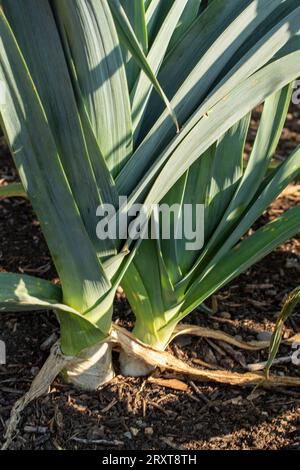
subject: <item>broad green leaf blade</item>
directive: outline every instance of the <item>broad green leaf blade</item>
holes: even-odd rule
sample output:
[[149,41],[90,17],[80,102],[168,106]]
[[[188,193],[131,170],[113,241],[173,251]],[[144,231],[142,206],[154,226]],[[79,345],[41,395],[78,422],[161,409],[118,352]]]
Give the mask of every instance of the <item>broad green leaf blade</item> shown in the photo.
[[[164,303],[164,295],[162,285],[161,272],[154,240],[143,241],[147,244],[147,249],[136,255],[133,263],[131,263],[122,281],[122,286],[124,290],[136,317],[136,321],[134,331],[135,336],[146,343],[154,345],[163,349],[166,345],[165,342],[165,334],[161,335],[159,333],[180,309],[181,305],[174,305],[174,308],[169,308],[170,304]],[[146,275],[151,262],[152,276]]]
[[75,310],[62,303],[63,294],[61,288],[47,281],[30,276],[8,273],[0,273],[0,312],[12,312],[55,311],[59,320],[61,328],[61,337],[60,342],[63,353],[67,355],[76,355],[82,350],[104,340],[105,336],[102,331],[82,316]]
[[[183,228],[188,226],[200,233],[197,223],[202,222],[199,218],[199,213],[196,209],[197,204],[205,206],[204,234],[205,238],[209,238],[211,232],[219,222],[232,197],[242,176],[242,160],[245,142],[249,125],[250,115],[247,115],[229,131],[200,158],[195,162],[189,170],[173,187],[163,200],[161,204],[166,204],[175,209],[176,205],[180,210],[174,212],[175,222],[171,217],[170,238],[161,240],[162,256],[173,284],[177,284],[182,278],[189,271],[199,255],[199,250],[187,250],[187,243],[192,242],[187,237]],[[185,210],[188,206],[193,208],[192,221],[189,214],[185,214]],[[142,258],[146,246],[142,243],[139,249]],[[176,291],[180,298],[181,289]],[[179,238],[178,231],[183,231]]]
[[207,276],[203,280],[200,284],[195,283],[188,293],[182,312],[181,319],[204,301],[215,292],[268,254],[281,244],[298,233],[300,229],[300,205],[285,212],[282,216],[263,227],[229,251]]
[[[164,324],[164,318],[161,318],[160,312],[164,312],[165,308],[163,301],[159,267],[157,257],[155,250],[155,246],[152,240],[145,240],[144,242],[148,247],[140,255],[138,250],[134,260],[134,261],[130,266],[125,276],[122,281],[122,285],[126,291],[130,298],[129,301],[136,305],[138,314],[145,315],[149,322],[150,329],[154,331],[158,329],[157,321],[159,323],[159,327]],[[151,261],[151,268],[152,272],[151,276],[145,276],[145,266],[148,265]],[[138,298],[138,302],[134,303],[136,298]],[[133,290],[133,285],[135,286]]]
[[[271,96],[266,100],[254,146],[249,158],[249,161],[243,179],[224,216],[225,221],[227,217],[232,227],[233,223],[248,205],[254,196],[262,181],[276,149],[283,129],[291,99],[293,83]],[[224,232],[225,226],[221,223],[218,231]]]
[[[27,68],[11,30],[2,10],[0,10],[0,78],[3,83],[6,96],[6,103],[0,107],[1,117],[1,125],[9,142],[13,157],[25,190],[28,195],[39,220],[62,283],[64,295],[64,303],[82,312],[95,302],[110,286],[108,281],[99,263],[82,221],[63,170],[58,152],[50,130],[46,116]],[[77,247],[81,248],[80,257]]]
[[[178,303],[175,295],[174,288],[167,269],[163,259],[161,248],[161,242],[159,238],[159,228],[156,220],[152,225],[151,230],[156,233],[156,239],[150,239],[144,241],[143,249],[137,250],[137,254],[134,259],[134,263],[142,277],[144,283],[148,290],[150,300],[154,310],[163,312],[167,312],[170,308],[170,306],[174,306]],[[148,276],[148,270],[151,261],[154,266],[155,264],[156,275],[152,277]],[[157,295],[159,285],[160,295]],[[158,302],[158,297],[160,297],[160,301]],[[165,317],[168,313],[164,313]]]
[[199,12],[200,5],[202,0],[188,0],[188,1],[179,21],[178,25],[172,37],[169,47],[170,49],[177,46],[182,39],[184,35],[197,16]]
[[266,171],[271,159],[274,155],[279,142],[286,119],[292,96],[293,88],[293,82],[281,90],[276,92],[266,100],[261,118],[257,135],[255,139],[254,146],[250,155],[244,178],[234,199],[234,203],[238,206],[236,203],[241,193],[245,193],[241,197],[243,200],[246,193],[248,194],[247,200],[250,201],[258,188]]
[[[173,99],[180,88],[189,75],[212,46],[246,6],[250,4],[251,0],[233,0],[225,2],[222,0],[214,0],[209,6],[204,13],[199,16],[193,23],[186,35],[172,48],[165,59],[159,72],[158,79],[170,100]],[[155,123],[164,110],[161,102],[158,98],[156,94],[152,93],[150,104],[152,112],[145,116],[141,134],[144,138],[147,133]]]
[[95,135],[93,131],[91,123],[87,114],[84,110],[81,115],[82,124],[83,128],[89,155],[91,160],[92,165],[101,198],[101,203],[109,203],[113,205],[117,204],[118,195],[115,183],[112,174],[111,174],[103,157],[98,143]]
[[[185,187],[184,196],[182,202],[183,208],[190,204],[193,208],[193,215],[192,226],[194,231],[197,227],[198,235],[203,226],[198,213],[196,219],[196,205],[201,203],[204,207],[204,243],[210,240],[212,234],[219,223],[242,177],[242,162],[245,142],[248,130],[250,118],[249,114],[236,124],[226,133],[200,158],[193,164],[189,171],[189,175]],[[175,246],[176,256],[173,262],[172,272],[176,264],[180,267],[184,284],[186,274],[190,271],[193,265],[199,257],[199,250],[186,250],[186,244],[190,241],[184,236],[175,242]],[[171,193],[176,195],[178,183],[172,188]],[[164,258],[168,265],[170,261],[166,259],[166,253],[164,249]],[[165,241],[164,246],[165,247],[173,242]],[[174,202],[167,196],[170,205]],[[201,224],[201,228],[196,225],[199,221]],[[188,221],[184,227],[191,223]],[[186,222],[183,216],[183,224]]]
[[136,38],[137,38],[144,53],[146,56],[148,49],[148,36],[146,23],[145,12],[145,7],[144,0],[135,0],[133,3],[132,0],[121,0],[121,4],[130,22],[135,34]]
[[[160,245],[161,243],[162,254],[166,268],[172,283],[175,285],[182,276],[182,266],[179,261],[178,256],[177,244],[178,240],[175,240],[175,235],[177,235],[184,221],[184,215],[182,212],[187,186],[189,184],[189,188],[195,192],[193,194],[202,202],[203,202],[205,195],[205,177],[207,168],[210,166],[211,156],[214,150],[212,147],[203,158],[200,163],[197,162],[186,174],[182,176],[165,197],[162,202],[162,204],[167,204],[167,207],[174,208],[173,215],[168,222],[170,225],[170,236],[165,239],[161,236]],[[160,217],[160,232],[162,232],[164,222],[163,217]],[[140,248],[141,252],[144,248],[143,242]],[[196,168],[197,163],[198,163],[198,167]]]
[[0,186],[0,199],[10,198],[13,197],[17,197],[26,198],[27,196],[21,183],[11,183],[5,186]]
[[57,309],[56,312],[60,325],[61,330],[60,339],[61,348],[63,353],[68,356],[76,356],[83,350],[99,343],[107,338],[109,331],[105,335],[98,327],[83,316],[73,313],[66,314],[64,311]]
[[132,148],[132,131],[130,103],[126,77],[120,45],[115,26],[107,2],[95,0],[55,0],[54,4],[58,20],[62,30],[62,36],[71,55],[69,67],[75,67],[75,77],[81,93],[80,108],[85,108],[102,153],[113,176],[117,176],[119,172],[131,154]]
[[147,11],[148,8],[152,1],[153,0],[144,0],[145,10]]
[[125,258],[129,253],[128,251],[121,251],[121,252],[114,256],[112,256],[105,261],[103,263],[103,267],[108,278],[111,282],[112,284],[115,277],[118,276],[120,269],[122,270],[123,269],[122,265]]
[[[260,184],[264,177],[271,159],[277,146],[284,124],[291,97],[292,89],[292,85],[288,85],[287,87],[275,93],[266,100],[260,123],[259,128],[246,170],[240,183],[228,206],[224,208],[223,216],[211,237],[205,247],[196,265],[189,274],[189,277],[193,275],[193,271],[199,269],[199,265],[205,265],[205,261],[210,255],[214,256],[218,251],[218,247],[230,239],[239,220],[243,218],[243,214],[246,213],[246,220],[249,220],[249,228],[252,222],[248,219],[247,208],[254,197]],[[268,204],[271,198],[266,204],[266,206],[260,206],[259,210],[256,214],[260,215]],[[235,238],[231,246],[244,234],[239,232],[238,238]],[[258,193],[256,199],[261,196]]]
[[206,215],[205,223],[206,239],[208,239],[222,218],[243,176],[243,163],[244,149],[250,122],[250,113],[238,122],[218,140],[216,150],[208,195]]
[[[130,0],[121,0],[122,6],[129,20],[134,31],[136,37],[145,55],[147,55],[148,49],[148,33],[146,24],[145,7],[144,0],[138,0],[134,1]],[[136,81],[139,74],[139,68],[136,62],[126,47],[123,44],[122,47],[123,55],[126,69],[126,73],[129,91],[131,91]]]
[[29,276],[9,273],[0,273],[0,312],[14,312],[40,310],[52,310],[57,305],[62,303],[62,291],[60,287],[53,284],[48,281]]
[[177,131],[179,131],[179,127],[177,119],[168,99],[161,87],[145,56],[140,46],[128,19],[121,5],[119,0],[109,0],[109,4],[116,24],[119,35],[122,41],[126,46],[140,67],[146,75],[163,100],[173,121],[175,124]]
[[276,198],[290,182],[294,180],[300,173],[300,146],[292,153],[290,157],[285,160],[275,173],[273,177],[256,200],[253,200],[252,203],[243,215],[234,230],[226,237],[219,250],[215,249],[214,251],[214,255],[205,268],[204,275],[221,259],[223,255],[229,251],[232,246],[234,246],[258,218]]
[[[224,105],[228,95],[234,92],[249,77],[270,61],[274,54],[281,49],[298,30],[300,26],[300,7],[287,1],[289,14],[284,13],[276,25],[270,31],[266,25],[265,35],[259,40],[221,80],[189,120],[161,156],[161,151],[165,143],[169,141],[173,134],[165,112],[160,118],[140,146],[135,152],[117,180],[118,190],[124,194],[129,194],[133,189],[133,173],[135,177],[135,185],[139,181],[153,160],[153,155],[159,155],[155,164],[157,172],[173,152],[177,156],[176,148],[179,152],[180,144],[189,134],[195,144],[195,159],[199,157],[199,141],[203,143],[203,136],[199,130],[206,116],[218,106]],[[206,73],[208,64],[205,57],[193,72],[193,80],[189,77],[174,99],[173,103],[179,102],[176,108],[179,113],[178,118],[182,121],[183,112],[190,116],[190,106],[194,107],[198,99],[199,87],[207,87],[208,83]],[[242,13],[245,23],[252,26],[244,30],[248,32],[264,21],[264,15],[270,13],[278,7],[279,0],[273,0],[265,4],[268,8],[259,15],[256,14],[257,0]],[[230,33],[231,27],[226,32],[226,40],[224,44],[224,39],[219,41],[219,49],[223,65],[220,72],[236,51],[236,42]],[[183,173],[192,164],[193,158],[182,165],[185,155],[181,151],[181,161],[177,159],[177,167],[182,167]],[[208,54],[210,64],[216,62],[215,49],[213,45]],[[234,22],[237,36],[241,29],[240,16]],[[167,192],[179,177],[177,174],[167,187]],[[228,127],[222,130],[219,136],[232,126],[232,120]],[[225,48],[227,41],[233,42],[233,46]],[[237,119],[238,120],[249,112],[249,108]],[[278,88],[270,86],[273,93]],[[206,119],[208,125],[211,119]],[[194,79],[198,86],[194,86]],[[173,171],[176,167],[172,163]],[[292,81],[294,76],[287,81]],[[185,99],[188,93],[189,99]],[[209,136],[209,132],[203,135]],[[288,83],[284,82],[282,86]],[[210,145],[214,142],[210,141]]]
[[[98,189],[83,133],[71,80],[58,31],[50,6],[47,1],[31,0],[26,1],[20,0],[2,0],[3,9],[13,30],[16,34],[16,38],[42,102],[56,147],[60,155],[61,161],[83,221],[90,237],[97,247],[99,243],[95,233],[96,217],[96,210],[101,200],[101,194]],[[82,187],[88,187],[89,191],[83,191]],[[45,51],[47,51],[47,60],[45,60]]]
[[148,35],[148,39],[149,47],[151,47],[161,26],[167,15],[169,11],[172,6],[174,0],[151,0],[151,2],[147,9],[146,15],[146,19]]
[[[175,0],[160,29],[157,34],[152,46],[147,57],[147,61],[156,77],[166,53],[171,39],[180,18],[186,6],[188,0]],[[147,104],[152,90],[152,84],[145,73],[141,73],[138,81],[131,95],[132,106],[133,126],[135,140],[137,140],[138,133],[141,125],[144,114],[147,108]]]
[[[177,142],[176,150],[172,152],[176,139],[166,153],[160,156],[159,162],[148,172],[147,176],[136,191],[135,196],[147,186],[147,181],[151,181],[153,177],[162,166],[171,152],[172,154],[157,178],[149,194],[146,202],[152,204],[160,201],[164,195],[197,158],[235,123],[277,90],[281,89],[297,77],[300,72],[299,58],[300,52],[297,51],[269,64],[241,83],[214,106],[210,110],[208,116],[204,116],[182,140],[181,144]],[[300,6],[298,20],[300,25]]]
[[[203,14],[198,17],[193,23],[191,27],[181,40],[180,43],[177,43],[168,54],[160,71],[159,77],[168,94],[172,99],[185,80],[189,75],[197,66],[212,47],[230,26],[246,7],[250,4],[252,0],[232,0],[228,3],[223,0],[213,0]],[[168,77],[173,76],[172,82]]]
[[[287,55],[269,64],[244,81],[222,100],[217,103],[210,111],[209,116],[204,116],[187,136],[184,142],[177,147],[157,178],[145,200],[145,206],[149,207],[160,202],[165,195],[176,181],[194,161],[235,123],[259,104],[265,101],[268,96],[281,89],[297,77],[300,72],[300,50]],[[128,207],[144,193],[148,185],[153,179],[157,173],[158,167],[161,168],[165,161],[166,154],[162,154],[160,158],[158,165],[154,165],[148,172],[146,176],[128,200]]]
[[[104,204],[109,204],[115,207],[118,207],[118,196],[116,186],[112,175],[109,171],[106,163],[103,157],[89,119],[85,110],[81,114],[82,124],[85,136],[87,146],[98,187],[101,200],[98,208]],[[96,226],[98,221],[95,217],[97,210],[91,214],[94,223],[92,227],[93,232],[92,237],[94,241],[94,246],[97,252],[99,259],[107,258],[107,256],[116,255],[118,248],[118,244],[116,240],[109,239],[99,240],[96,236]]]

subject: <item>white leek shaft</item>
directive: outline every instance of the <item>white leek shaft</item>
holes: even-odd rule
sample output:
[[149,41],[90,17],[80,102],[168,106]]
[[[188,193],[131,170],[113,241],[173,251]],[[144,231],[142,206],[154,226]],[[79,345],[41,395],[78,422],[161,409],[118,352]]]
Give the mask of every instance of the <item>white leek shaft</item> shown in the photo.
[[112,348],[110,343],[104,342],[83,351],[73,360],[63,372],[65,379],[70,383],[74,384],[75,386],[85,390],[92,391],[98,390],[111,380],[115,375],[112,362]]
[[155,367],[147,364],[142,360],[136,357],[127,354],[123,351],[121,351],[119,358],[120,367],[122,375],[128,377],[128,376],[135,377],[142,377],[148,375],[154,371]]

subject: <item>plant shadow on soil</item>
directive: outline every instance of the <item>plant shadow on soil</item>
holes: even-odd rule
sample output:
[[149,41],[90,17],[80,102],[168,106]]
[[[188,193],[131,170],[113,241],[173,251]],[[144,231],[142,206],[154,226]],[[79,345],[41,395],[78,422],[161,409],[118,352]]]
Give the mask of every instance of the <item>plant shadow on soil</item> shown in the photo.
[[[300,449],[300,390],[279,390],[268,392],[258,390],[250,397],[251,389],[247,390],[218,385],[197,383],[198,390],[184,378],[180,379],[189,385],[189,392],[183,392],[158,386],[143,379],[118,377],[102,391],[91,393],[76,390],[57,379],[51,388],[51,393],[33,403],[24,411],[17,438],[12,445],[12,449],[145,449],[149,450],[180,449]],[[285,295],[300,283],[300,237],[295,237],[223,289],[213,298],[218,310],[215,317],[208,318],[205,314],[196,312],[188,317],[187,322],[221,330],[249,341],[257,338],[257,334],[266,331],[271,332]],[[0,314],[0,339],[5,341],[7,349],[7,366],[0,366],[0,443],[13,404],[28,388],[30,383],[46,359],[49,351],[41,350],[41,346],[50,335],[58,335],[58,324],[53,313]],[[20,199],[0,201],[0,271],[13,271],[55,280],[57,276],[37,221],[28,203]],[[169,349],[193,365],[201,358],[223,367],[242,371],[241,364],[218,345],[199,339],[183,338]],[[298,109],[292,107],[277,156],[279,161],[300,142],[298,131],[300,122]],[[277,216],[283,211],[300,201],[300,187],[295,184],[291,191],[276,201],[255,226]],[[16,180],[16,173],[2,137],[0,144],[0,180],[10,182]],[[133,318],[126,300],[120,295],[116,303],[115,315],[124,327],[132,328]],[[292,320],[286,325],[285,334],[289,336],[300,331],[300,307],[298,307]],[[266,352],[251,353],[242,351],[240,359],[248,363],[266,360]],[[280,374],[299,375],[299,367],[282,365],[273,369]],[[251,147],[257,126],[255,115],[251,126],[253,134],[247,145],[247,152]],[[280,355],[290,354],[288,347],[281,347]],[[94,444],[99,440],[106,440],[107,444]]]

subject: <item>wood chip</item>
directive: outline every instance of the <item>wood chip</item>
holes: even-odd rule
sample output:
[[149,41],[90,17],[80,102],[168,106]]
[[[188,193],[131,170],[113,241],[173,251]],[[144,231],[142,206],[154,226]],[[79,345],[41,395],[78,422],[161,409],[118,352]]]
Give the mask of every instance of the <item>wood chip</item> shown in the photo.
[[117,399],[113,399],[106,407],[101,410],[101,413],[104,414],[107,412],[114,406],[118,403],[118,400]]
[[163,413],[168,416],[176,416],[177,414],[177,413],[171,410],[166,409],[162,406],[157,403],[156,403],[152,401],[148,401],[148,405],[159,410]]
[[31,433],[41,434],[45,434],[49,432],[49,428],[48,427],[36,426],[32,426],[28,425],[24,427],[24,432]]
[[177,379],[164,379],[152,377],[148,377],[148,382],[149,382],[156,385],[175,390],[186,392],[190,389],[189,388],[187,384]]
[[[248,370],[253,372],[255,371],[259,371],[264,370],[267,364],[267,361],[263,361],[265,362],[261,362],[252,364],[248,364],[247,367]],[[288,357],[282,357],[274,359],[272,364],[275,365],[282,364],[286,364],[290,363],[292,359],[291,356],[286,356]]]
[[123,441],[115,440],[105,440],[107,439],[91,440],[82,438],[74,437],[73,437],[69,440],[79,443],[89,445],[101,445],[117,447],[125,445]]
[[269,304],[268,302],[264,301],[260,301],[253,299],[247,299],[248,302],[256,308],[264,308],[268,306]]
[[56,333],[54,332],[42,343],[40,347],[41,351],[47,351],[51,349],[51,348],[58,339],[58,337]]
[[239,364],[244,368],[248,367],[247,366],[246,360],[244,355],[239,351],[234,350],[230,345],[225,343],[225,342],[220,341],[219,343],[222,349],[230,356]]
[[152,427],[146,427],[144,430],[144,434],[150,436],[152,436],[154,433],[154,431]]
[[[206,404],[210,403],[210,401],[193,381],[189,381],[189,383],[191,387],[194,391]],[[216,411],[218,411],[217,409]]]

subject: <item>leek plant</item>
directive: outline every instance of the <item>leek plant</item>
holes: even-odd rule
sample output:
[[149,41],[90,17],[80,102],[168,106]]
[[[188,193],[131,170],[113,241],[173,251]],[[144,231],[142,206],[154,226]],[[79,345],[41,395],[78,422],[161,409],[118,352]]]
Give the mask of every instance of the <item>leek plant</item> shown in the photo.
[[[106,0],[62,0],[54,1],[42,0],[16,1],[0,0],[0,39],[1,123],[22,183],[22,187],[8,186],[1,189],[1,196],[17,196],[25,192],[31,203],[39,220],[61,282],[59,287],[41,279],[2,272],[0,282],[0,311],[55,310],[61,326],[60,346],[64,356],[77,358],[65,375],[80,386],[95,389],[112,377],[111,346],[105,340],[110,336],[114,295],[121,278],[134,253],[134,246],[129,250],[129,244],[122,240],[98,239],[96,232],[98,208],[108,203],[117,209],[122,178],[117,180],[134,153],[134,130],[130,97],[122,48],[109,4]],[[129,25],[125,23],[125,33],[130,42],[130,51],[136,62],[148,78],[141,92],[150,89],[151,83],[167,106],[174,134],[178,125],[170,105]],[[172,28],[175,32],[186,2],[176,2],[172,8]],[[166,41],[170,41],[173,32],[168,30],[164,35]],[[150,160],[145,168],[145,175],[153,164]],[[134,191],[139,186],[132,180]]]
[[[163,351],[171,340],[180,333],[179,322],[222,287],[269,253],[288,238],[299,231],[299,207],[290,210],[276,220],[257,230],[254,234],[247,236],[250,228],[283,190],[300,173],[300,146],[282,163],[269,174],[269,164],[278,144],[287,114],[293,88],[291,84],[269,96],[265,102],[257,135],[246,166],[244,165],[245,145],[251,114],[246,115],[210,147],[187,171],[162,200],[161,209],[164,204],[173,211],[168,216],[167,224],[171,221],[170,239],[165,239],[165,215],[162,211],[156,219],[157,239],[147,239],[142,242],[122,281],[123,287],[136,318],[133,334],[142,342]],[[203,243],[196,249],[188,248],[191,243],[190,233],[185,237],[186,219],[185,208],[187,204],[194,209],[188,224],[199,228],[199,214],[196,209],[198,203],[204,207],[204,218],[200,220],[203,232]],[[123,355],[121,359],[124,375],[145,374],[148,369]]]
[[[299,26],[283,48],[277,50],[260,69],[257,59],[274,39],[277,31],[282,39],[283,29],[279,19],[285,17],[290,6],[297,7],[297,2],[282,2],[269,4],[275,16],[272,20],[259,10],[259,2],[254,6],[253,2],[226,2],[213,1],[205,11],[195,19],[178,43],[174,42],[159,70],[158,79],[173,105],[180,122],[186,125],[178,136],[166,144],[163,151],[167,162],[157,181],[165,181],[163,202],[174,209],[169,239],[164,239],[162,216],[158,223],[158,238],[143,241],[125,275],[122,284],[136,318],[134,336],[154,348],[164,350],[172,338],[180,333],[177,324],[215,292],[293,235],[299,231],[299,206],[289,211],[281,217],[257,231],[254,235],[244,238],[252,225],[290,182],[300,173],[300,146],[279,166],[269,173],[270,162],[275,153],[285,121],[294,84],[274,88],[269,94],[259,89],[267,77],[272,88],[279,75],[281,66],[290,54],[299,53]],[[160,148],[167,127],[162,124],[160,115],[162,108],[153,93],[146,107],[144,119],[139,124],[139,139],[141,143],[138,150],[141,160],[149,145],[147,138]],[[185,204],[204,206],[204,244],[199,250],[187,250],[188,238],[177,235],[184,223],[184,208]],[[246,166],[242,163],[251,113],[251,94],[256,104],[264,102],[264,108],[253,148]],[[124,373],[130,375],[146,373],[148,369],[123,354],[121,362]],[[175,166],[186,170],[177,183],[170,177]],[[226,106],[226,119],[222,112]],[[243,34],[239,29],[244,24]],[[249,64],[254,60],[254,68]]]
[[[161,361],[157,351],[164,349],[175,333],[178,322],[224,284],[299,230],[300,207],[295,208],[239,244],[241,237],[284,187],[300,171],[300,153],[299,149],[273,172],[265,177],[268,164],[276,148],[284,122],[291,93],[291,83],[300,75],[300,6],[298,0],[137,0],[0,0],[0,79],[5,91],[5,103],[0,107],[1,120],[23,187],[38,217],[61,282],[61,287],[33,277],[6,273],[0,275],[0,307],[1,311],[55,310],[61,326],[60,347],[65,359],[65,376],[82,387],[95,389],[112,377],[111,342],[119,342],[126,353],[122,358],[123,370],[137,376],[137,363],[128,356],[143,358],[143,343],[152,347],[149,361]],[[147,221],[151,214],[151,206],[160,202],[205,204],[205,246],[199,251],[186,251],[185,240],[145,240],[99,239],[96,234],[97,209],[108,203],[120,212],[128,212],[136,202],[145,204]],[[133,336],[112,325],[112,310],[115,291],[121,281],[137,318]],[[266,103],[261,125],[247,168],[243,171],[242,156],[251,112],[259,103]],[[16,189],[8,186],[1,194],[16,195]],[[128,198],[126,207],[119,207],[119,196]],[[139,227],[140,221],[135,219],[132,226]],[[148,228],[142,224],[142,234]],[[167,367],[169,359],[163,356]],[[52,374],[59,372],[58,365]]]

